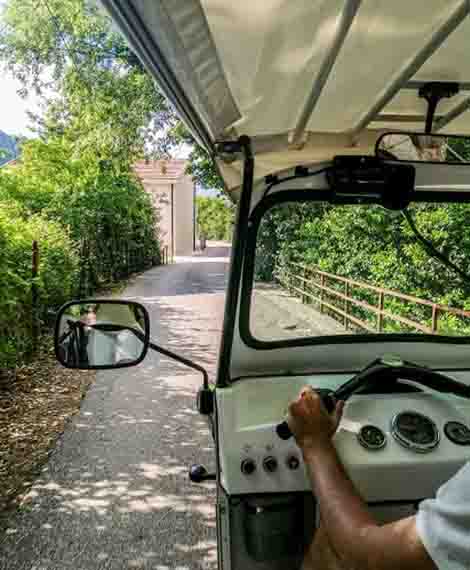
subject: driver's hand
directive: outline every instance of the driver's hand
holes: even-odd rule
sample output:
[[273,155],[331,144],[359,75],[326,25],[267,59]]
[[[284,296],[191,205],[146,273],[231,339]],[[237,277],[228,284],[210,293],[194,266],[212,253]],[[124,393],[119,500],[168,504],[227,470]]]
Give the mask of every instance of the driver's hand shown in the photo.
[[299,397],[289,405],[287,421],[290,428],[299,446],[304,452],[308,450],[320,447],[329,444],[333,435],[336,431],[342,416],[344,405],[342,401],[337,402],[336,407],[333,413],[329,414],[325,408],[319,394],[310,387],[304,387],[300,393]]

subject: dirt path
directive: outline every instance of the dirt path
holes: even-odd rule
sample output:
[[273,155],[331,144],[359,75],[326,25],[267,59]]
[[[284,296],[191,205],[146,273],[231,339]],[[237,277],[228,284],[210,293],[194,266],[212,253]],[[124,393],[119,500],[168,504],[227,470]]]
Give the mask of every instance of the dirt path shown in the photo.
[[[61,570],[69,568],[76,570],[149,568],[161,570],[216,569],[214,485],[195,486],[188,481],[187,470],[190,463],[201,462],[213,468],[213,446],[205,421],[195,411],[194,399],[201,378],[175,363],[152,353],[140,367],[99,373],[96,382],[88,392],[80,413],[69,426],[41,476],[33,486],[29,502],[11,518],[7,534],[0,542],[0,569],[11,570]],[[205,254],[165,267],[156,268],[140,276],[125,291],[125,296],[139,299],[150,311],[154,340],[201,363],[214,373],[221,328],[228,248],[209,248]]]

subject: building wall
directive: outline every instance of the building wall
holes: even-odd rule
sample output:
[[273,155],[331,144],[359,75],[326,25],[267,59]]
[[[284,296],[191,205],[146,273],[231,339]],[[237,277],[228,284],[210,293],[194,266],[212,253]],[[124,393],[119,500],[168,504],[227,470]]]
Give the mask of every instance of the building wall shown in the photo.
[[194,185],[190,177],[184,175],[174,187],[174,193],[175,207],[174,211],[175,233],[175,255],[188,255],[192,253],[194,248]]
[[193,252],[194,240],[194,184],[190,176],[185,175],[186,161],[178,159],[149,161],[141,160],[134,165],[135,172],[142,182],[145,189],[150,195],[159,217],[158,230],[162,246],[168,246],[169,255],[189,255]]
[[[190,177],[182,177],[178,182],[171,184],[145,183],[145,187],[151,196],[153,204],[158,213],[158,224],[159,236],[162,246],[168,246],[169,255],[190,255],[193,251],[193,243],[194,221],[193,216],[194,186]],[[174,236],[174,245],[172,241],[172,231]],[[172,193],[173,195],[173,207],[172,204]]]
[[172,253],[172,229],[171,206],[171,184],[152,184],[152,187],[148,189],[152,196],[152,200],[158,215],[158,233],[162,246],[168,246],[170,256]]

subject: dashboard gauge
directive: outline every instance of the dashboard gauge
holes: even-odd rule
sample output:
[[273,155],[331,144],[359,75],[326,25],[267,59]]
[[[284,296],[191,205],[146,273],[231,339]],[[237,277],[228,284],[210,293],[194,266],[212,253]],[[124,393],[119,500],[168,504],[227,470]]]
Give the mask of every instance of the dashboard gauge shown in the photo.
[[383,448],[386,444],[386,438],[385,434],[381,429],[373,425],[369,424],[361,427],[360,431],[357,435],[359,443],[364,447],[369,450],[377,450]]
[[431,451],[438,445],[440,437],[436,424],[429,417],[414,411],[405,411],[398,414],[393,418],[391,431],[395,439],[403,446],[414,451],[421,453],[425,453]]
[[460,422],[450,421],[445,424],[444,431],[449,440],[458,445],[466,446],[470,445],[470,429],[464,424]]

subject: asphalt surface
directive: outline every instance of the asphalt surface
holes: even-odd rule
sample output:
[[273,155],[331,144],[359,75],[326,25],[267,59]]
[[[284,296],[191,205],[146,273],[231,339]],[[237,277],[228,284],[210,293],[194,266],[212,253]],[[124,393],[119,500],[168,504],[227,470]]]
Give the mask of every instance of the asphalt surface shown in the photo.
[[303,303],[299,297],[293,297],[286,291],[277,286],[257,283],[253,291],[253,296],[250,311],[250,328],[253,335],[260,340],[267,341],[273,341],[329,335],[344,334],[346,329],[336,320]]
[[[94,570],[139,568],[161,570],[216,569],[215,514],[214,484],[195,485],[188,482],[187,471],[192,463],[204,463],[210,469],[214,467],[213,446],[206,422],[195,410],[195,395],[201,381],[200,375],[150,351],[145,361],[136,368],[100,372],[84,400],[80,413],[68,426],[49,462],[32,488],[29,501],[11,517],[7,534],[0,544],[0,570]],[[181,259],[174,265],[155,268],[138,277],[122,295],[142,301],[149,311],[155,341],[200,363],[214,376],[222,321],[225,282],[228,265],[228,247],[216,247],[207,249],[205,256]]]

